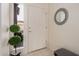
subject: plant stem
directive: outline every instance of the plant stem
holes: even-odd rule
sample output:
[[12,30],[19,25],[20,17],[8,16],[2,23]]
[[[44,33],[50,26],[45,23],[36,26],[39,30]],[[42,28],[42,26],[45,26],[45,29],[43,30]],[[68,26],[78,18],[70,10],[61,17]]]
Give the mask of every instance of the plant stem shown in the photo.
[[15,45],[14,49],[15,47],[15,56],[17,52],[16,47]]

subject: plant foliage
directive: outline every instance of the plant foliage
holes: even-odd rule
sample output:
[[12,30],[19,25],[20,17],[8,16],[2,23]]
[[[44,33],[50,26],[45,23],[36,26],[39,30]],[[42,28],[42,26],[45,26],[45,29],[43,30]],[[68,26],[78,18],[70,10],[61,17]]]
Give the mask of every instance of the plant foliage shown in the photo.
[[14,36],[10,38],[8,42],[9,44],[15,46],[21,42],[21,40],[20,36]]
[[15,33],[16,32],[20,31],[20,27],[17,25],[15,24],[10,26],[10,31]]

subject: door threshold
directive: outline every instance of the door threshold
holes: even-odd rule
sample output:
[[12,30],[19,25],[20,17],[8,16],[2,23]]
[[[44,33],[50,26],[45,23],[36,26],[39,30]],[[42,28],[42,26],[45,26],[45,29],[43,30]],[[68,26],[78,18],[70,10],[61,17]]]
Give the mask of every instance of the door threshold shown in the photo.
[[28,52],[29,54],[40,51],[40,50],[47,49],[47,47],[43,47],[45,48],[41,48],[30,52]]

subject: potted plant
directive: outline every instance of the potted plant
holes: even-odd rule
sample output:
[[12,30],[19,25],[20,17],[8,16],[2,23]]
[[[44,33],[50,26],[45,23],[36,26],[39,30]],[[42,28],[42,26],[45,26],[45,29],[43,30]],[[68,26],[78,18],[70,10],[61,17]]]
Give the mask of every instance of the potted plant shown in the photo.
[[23,45],[23,31],[19,31],[21,32],[14,33],[14,35],[17,35],[21,37],[21,42],[15,47],[22,47]]
[[[19,56],[20,54],[21,53],[17,53],[17,49],[16,48],[19,43],[21,43],[21,37],[19,35],[15,35],[13,36],[9,39],[8,43],[14,47],[15,49],[15,54],[11,54],[9,55],[15,56]],[[13,34],[19,32],[20,31],[20,27],[17,25],[15,24],[10,26],[10,30]]]

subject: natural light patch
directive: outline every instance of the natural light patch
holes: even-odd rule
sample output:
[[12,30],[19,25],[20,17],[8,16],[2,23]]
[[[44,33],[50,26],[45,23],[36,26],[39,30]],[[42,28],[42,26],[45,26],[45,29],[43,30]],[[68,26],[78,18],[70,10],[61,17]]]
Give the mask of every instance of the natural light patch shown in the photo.
[[19,13],[19,15],[17,15],[17,20],[20,21],[24,21],[24,14],[23,10],[24,12],[23,4],[19,4],[18,7],[20,8]]

